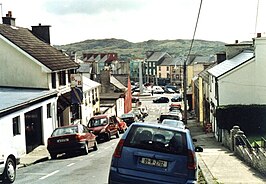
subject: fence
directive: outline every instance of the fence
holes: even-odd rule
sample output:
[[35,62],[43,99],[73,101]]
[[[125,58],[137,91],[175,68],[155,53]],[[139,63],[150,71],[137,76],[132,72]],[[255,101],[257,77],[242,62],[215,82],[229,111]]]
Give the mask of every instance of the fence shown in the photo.
[[261,173],[265,175],[266,175],[266,140],[262,137],[261,140],[260,144],[255,142],[253,146],[246,137],[243,131],[242,132],[238,126],[234,126],[229,133],[227,130],[223,130],[223,136],[222,143],[231,150],[234,154],[252,167],[257,170]]

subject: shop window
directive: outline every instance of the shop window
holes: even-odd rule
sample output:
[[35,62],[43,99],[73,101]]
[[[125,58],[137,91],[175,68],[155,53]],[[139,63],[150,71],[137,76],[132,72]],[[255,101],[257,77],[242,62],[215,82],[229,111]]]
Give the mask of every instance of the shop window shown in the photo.
[[50,103],[48,104],[47,105],[47,118],[51,118],[52,117],[51,112],[51,103]]

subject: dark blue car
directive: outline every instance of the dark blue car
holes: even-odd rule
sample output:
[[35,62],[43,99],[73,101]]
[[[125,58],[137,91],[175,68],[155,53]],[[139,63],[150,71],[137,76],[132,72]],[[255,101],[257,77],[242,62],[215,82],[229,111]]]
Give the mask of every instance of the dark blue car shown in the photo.
[[134,123],[124,135],[119,142],[112,157],[109,176],[109,184],[185,184],[196,183],[198,167],[195,151],[203,151],[201,147],[194,148],[191,136],[189,130],[185,129],[180,129],[160,124],[142,123]]

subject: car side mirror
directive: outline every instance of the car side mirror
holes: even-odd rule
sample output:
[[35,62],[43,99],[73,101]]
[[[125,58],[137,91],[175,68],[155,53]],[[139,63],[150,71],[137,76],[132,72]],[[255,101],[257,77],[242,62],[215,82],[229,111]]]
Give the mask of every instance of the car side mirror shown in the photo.
[[195,152],[203,152],[203,148],[199,146],[196,146],[195,148]]

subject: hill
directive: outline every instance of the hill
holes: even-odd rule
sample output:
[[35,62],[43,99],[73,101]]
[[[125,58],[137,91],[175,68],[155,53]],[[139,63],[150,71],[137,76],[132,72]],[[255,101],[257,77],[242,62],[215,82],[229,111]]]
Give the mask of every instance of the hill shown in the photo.
[[[93,52],[97,53],[102,52],[104,53],[109,52],[113,52],[118,53],[120,59],[124,59],[125,60],[130,59],[141,58],[145,58],[146,51],[164,51],[174,56],[185,56],[188,54],[189,48],[191,44],[191,40],[178,39],[176,40],[150,40],[142,42],[134,43],[121,39],[115,39],[114,38],[110,39],[86,40],[85,41],[63,45],[55,45],[56,48],[65,50],[69,53],[76,52],[78,57],[81,57],[83,52]],[[213,55],[219,52],[225,51],[225,43],[216,41],[196,40],[195,39],[191,53],[192,54],[196,54],[200,55],[207,56]]]

